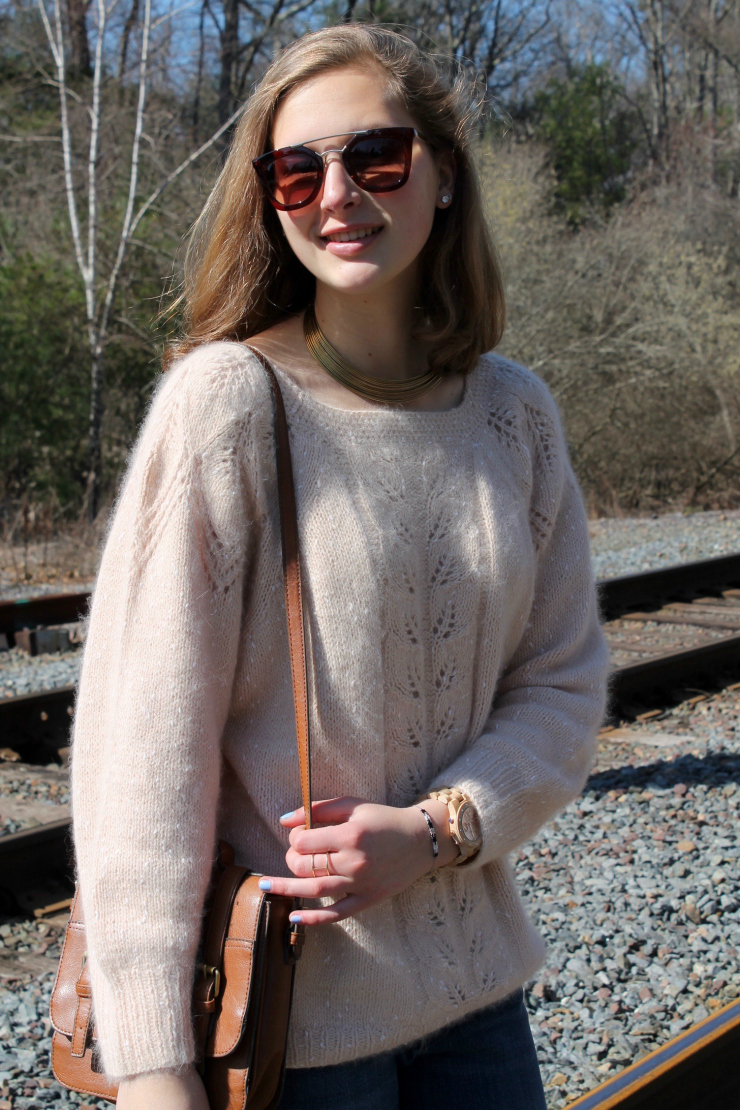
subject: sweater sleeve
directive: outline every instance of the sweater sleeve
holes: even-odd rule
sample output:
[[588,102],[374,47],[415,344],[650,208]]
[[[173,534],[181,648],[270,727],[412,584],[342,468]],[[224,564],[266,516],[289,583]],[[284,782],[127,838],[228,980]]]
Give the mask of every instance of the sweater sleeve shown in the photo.
[[547,445],[551,453],[554,445],[560,458],[558,489],[547,494],[548,514],[553,523],[545,539],[542,534],[545,515],[538,511],[535,493],[531,514],[533,529],[544,542],[539,551],[533,601],[524,632],[500,679],[488,718],[479,737],[451,764],[438,773],[430,788],[455,785],[472,798],[480,817],[483,840],[481,850],[463,867],[476,868],[502,857],[524,842],[582,790],[594,757],[596,734],[604,713],[608,653],[600,625],[589,551],[587,523],[581,496],[567,458],[565,444],[553,402],[548,398],[555,439]]
[[234,391],[204,364],[198,351],[165,376],[136,446],[107,538],[93,598],[74,723],[72,781],[75,844],[97,1028],[105,1071],[112,1077],[125,1077],[192,1061],[191,992],[204,895],[213,856],[220,767],[220,740],[228,712],[240,631],[242,585],[253,523],[250,519],[251,500],[239,449],[240,425]]

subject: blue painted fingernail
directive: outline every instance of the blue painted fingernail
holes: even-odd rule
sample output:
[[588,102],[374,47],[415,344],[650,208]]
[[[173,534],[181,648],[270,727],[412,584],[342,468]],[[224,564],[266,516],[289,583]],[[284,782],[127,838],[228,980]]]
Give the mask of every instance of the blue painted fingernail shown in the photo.
[[271,880],[264,878],[259,880],[258,886],[260,890],[266,891],[270,891],[272,888],[272,884]]
[[296,811],[289,811],[281,816],[280,820],[287,820],[293,817],[295,812]]
[[292,912],[289,917],[289,921],[292,923],[298,924],[302,923],[302,918],[300,913]]

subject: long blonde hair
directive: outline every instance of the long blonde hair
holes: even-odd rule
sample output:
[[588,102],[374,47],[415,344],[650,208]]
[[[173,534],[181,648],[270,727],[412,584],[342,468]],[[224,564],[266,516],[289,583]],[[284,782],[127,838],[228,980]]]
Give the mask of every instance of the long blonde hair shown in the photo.
[[502,337],[505,319],[503,284],[494,246],[483,212],[479,182],[471,148],[482,99],[479,88],[460,67],[423,52],[406,36],[378,25],[352,24],[325,28],[296,40],[278,55],[254,91],[236,132],[226,163],[191,234],[185,262],[184,308],[185,338],[174,347],[167,361],[205,342],[224,339],[243,341],[303,309],[314,299],[315,280],[293,253],[252,167],[252,159],[271,149],[270,138],[276,111],[283,98],[299,84],[333,68],[373,64],[385,70],[390,91],[400,99],[434,151],[452,151],[458,166],[453,201],[447,210],[438,210],[421,258],[423,335],[430,341],[430,367],[445,372],[468,372]]

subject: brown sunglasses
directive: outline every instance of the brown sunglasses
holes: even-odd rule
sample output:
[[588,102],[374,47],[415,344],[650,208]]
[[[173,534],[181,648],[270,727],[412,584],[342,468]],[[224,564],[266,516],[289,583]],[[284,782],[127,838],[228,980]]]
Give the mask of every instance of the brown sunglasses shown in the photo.
[[[253,160],[254,168],[271,204],[277,209],[287,211],[298,209],[310,204],[319,194],[325,174],[325,157],[331,153],[339,153],[347,174],[364,191],[375,193],[389,192],[400,188],[407,182],[410,171],[414,136],[421,137],[416,129],[411,127],[388,127],[355,132],[344,147],[318,153],[302,145],[286,147],[269,152]],[[322,138],[342,137],[331,135]]]

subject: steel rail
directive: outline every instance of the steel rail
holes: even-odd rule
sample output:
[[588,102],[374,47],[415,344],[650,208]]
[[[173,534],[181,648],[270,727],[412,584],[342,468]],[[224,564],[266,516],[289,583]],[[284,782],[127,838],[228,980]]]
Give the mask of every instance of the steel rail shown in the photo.
[[0,912],[7,915],[32,914],[35,909],[57,902],[71,894],[74,884],[74,870],[72,848],[71,822],[66,819],[45,824],[11,834],[0,836]]
[[73,685],[0,699],[0,747],[12,749],[29,761],[41,761],[48,762],[56,757],[60,749],[69,745],[69,731],[76,689]]
[[659,701],[666,690],[677,690],[689,683],[703,682],[709,686],[716,685],[718,675],[724,674],[735,678],[740,671],[740,635],[730,635],[689,649],[657,655],[635,663],[615,668],[610,679],[610,692],[612,705],[619,706],[650,697]]
[[652,1052],[587,1094],[568,1104],[567,1110],[736,1110],[740,1105],[740,1000],[730,1004]]
[[740,553],[717,557],[598,581],[597,585],[603,617],[608,620],[615,619],[625,612],[642,606],[659,607],[664,601],[696,596],[701,592],[719,591],[723,588],[740,585]]
[[31,872],[41,867],[56,873],[70,874],[71,821],[64,820],[47,823],[14,833],[0,836],[0,884],[5,885],[7,881],[25,880]]
[[11,647],[15,632],[21,629],[47,625],[70,623],[83,619],[87,611],[90,595],[89,590],[84,592],[52,594],[35,597],[0,601],[0,634],[5,634]]

